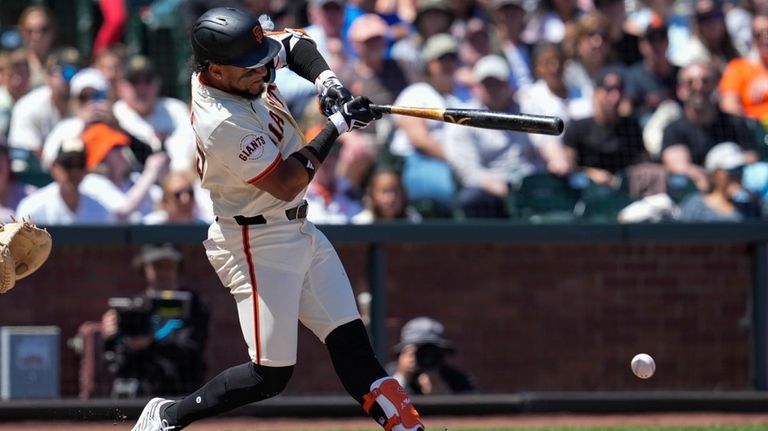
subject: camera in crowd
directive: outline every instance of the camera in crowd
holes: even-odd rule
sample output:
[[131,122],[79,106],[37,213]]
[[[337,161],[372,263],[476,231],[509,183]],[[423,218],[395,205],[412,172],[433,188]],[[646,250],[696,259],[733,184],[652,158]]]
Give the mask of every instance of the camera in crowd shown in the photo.
[[431,370],[439,369],[444,360],[446,352],[444,348],[432,343],[419,344],[415,353],[416,362],[418,369],[423,372],[433,371]]
[[188,321],[192,313],[192,294],[186,291],[168,290],[150,291],[134,297],[113,297],[108,300],[109,307],[114,308],[118,315],[118,336],[144,336],[153,335],[156,328],[171,320],[182,321]]

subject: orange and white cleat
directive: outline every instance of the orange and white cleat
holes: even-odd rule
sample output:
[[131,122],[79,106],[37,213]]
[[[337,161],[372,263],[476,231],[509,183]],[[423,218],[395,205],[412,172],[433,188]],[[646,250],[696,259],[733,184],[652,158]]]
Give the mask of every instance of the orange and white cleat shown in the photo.
[[398,381],[391,377],[384,377],[371,384],[371,392],[365,395],[363,408],[368,414],[374,403],[379,405],[387,417],[387,422],[383,426],[385,431],[424,431],[425,428],[421,419],[404,388],[400,385]]

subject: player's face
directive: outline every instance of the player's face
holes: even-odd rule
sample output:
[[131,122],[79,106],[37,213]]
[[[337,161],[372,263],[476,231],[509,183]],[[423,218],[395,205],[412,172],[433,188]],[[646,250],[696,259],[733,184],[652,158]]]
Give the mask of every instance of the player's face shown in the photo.
[[265,87],[265,81],[268,73],[266,67],[262,67],[251,69],[232,66],[220,66],[212,71],[215,81],[219,81],[222,90],[248,98],[254,98],[260,96]]

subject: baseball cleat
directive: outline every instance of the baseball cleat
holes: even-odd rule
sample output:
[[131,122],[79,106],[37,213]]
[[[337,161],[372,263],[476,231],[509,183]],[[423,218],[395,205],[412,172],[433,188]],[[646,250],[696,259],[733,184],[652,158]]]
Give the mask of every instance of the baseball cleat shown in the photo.
[[132,431],[169,431],[180,430],[179,427],[169,425],[166,419],[163,419],[161,414],[167,406],[168,406],[174,402],[171,400],[160,398],[153,398],[145,406],[136,424],[132,429]]
[[383,425],[385,431],[424,431],[425,428],[418,413],[414,407],[404,388],[394,379],[390,377],[385,377],[374,382],[371,386],[371,393],[364,395],[364,410],[369,413],[372,406],[375,403],[379,405],[387,417],[387,422]]

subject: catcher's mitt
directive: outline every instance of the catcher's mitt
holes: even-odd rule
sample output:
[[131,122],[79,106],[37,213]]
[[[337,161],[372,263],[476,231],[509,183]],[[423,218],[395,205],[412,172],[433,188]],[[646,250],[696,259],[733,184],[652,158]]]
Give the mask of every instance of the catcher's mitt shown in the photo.
[[52,239],[47,230],[39,228],[30,221],[15,221],[0,225],[0,293],[5,293],[14,287],[16,280],[21,279],[33,273],[45,262],[49,255],[52,247]]

